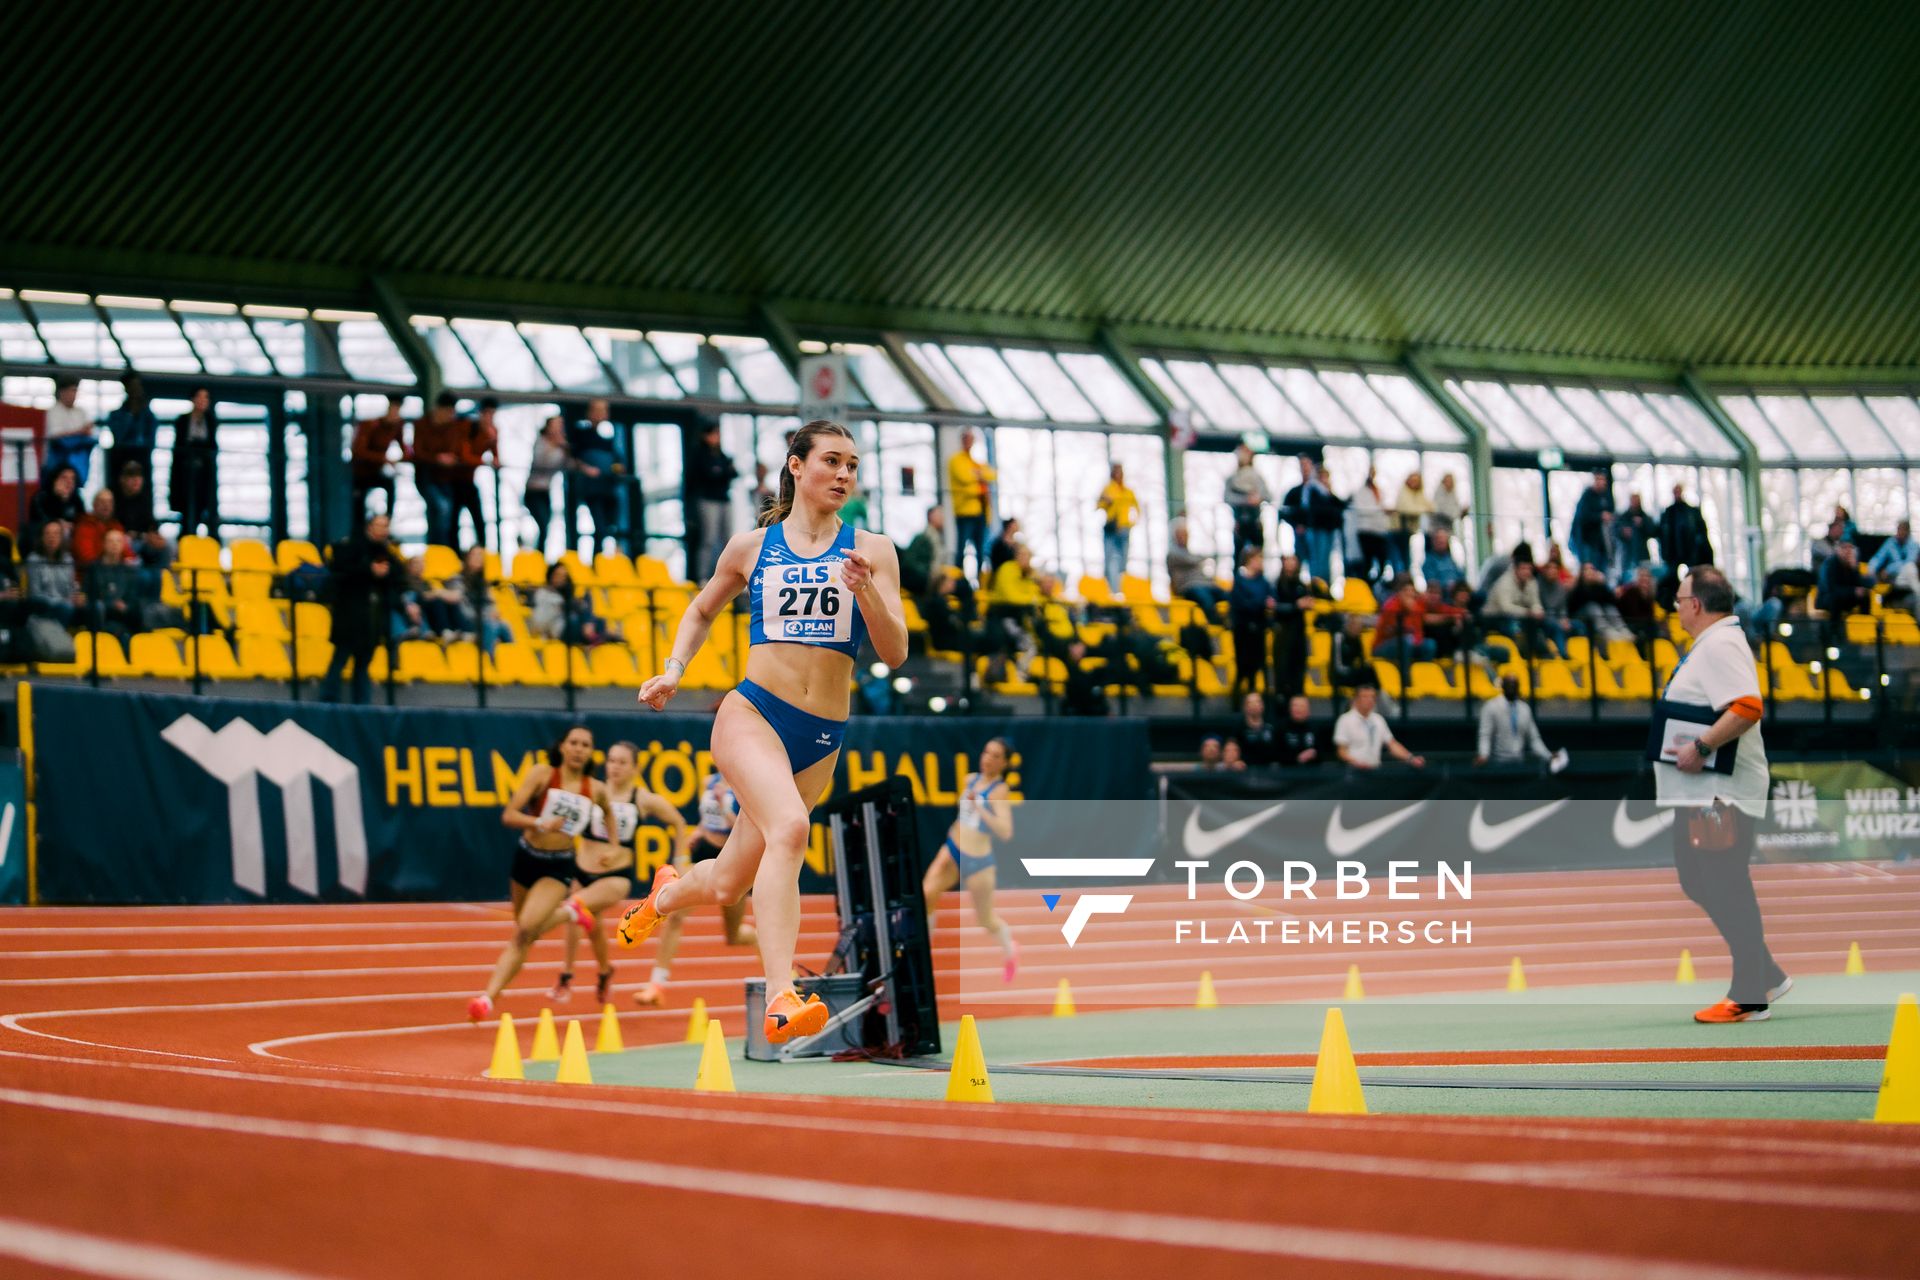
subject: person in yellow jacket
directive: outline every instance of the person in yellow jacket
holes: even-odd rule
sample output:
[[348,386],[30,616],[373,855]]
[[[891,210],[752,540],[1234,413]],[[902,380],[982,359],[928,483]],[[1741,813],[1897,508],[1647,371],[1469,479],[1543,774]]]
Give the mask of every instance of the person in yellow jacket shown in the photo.
[[1136,495],[1126,486],[1122,464],[1114,463],[1111,468],[1109,481],[1098,499],[1097,506],[1105,518],[1104,541],[1104,560],[1105,576],[1112,591],[1118,594],[1122,589],[1122,579],[1127,565],[1131,530],[1138,521],[1139,505]]
[[984,585],[988,582],[987,528],[991,505],[991,488],[998,476],[994,468],[975,459],[971,452],[977,436],[971,428],[962,430],[956,451],[947,460],[947,477],[956,529],[955,565],[965,569],[965,550],[970,547],[974,550],[973,576]]

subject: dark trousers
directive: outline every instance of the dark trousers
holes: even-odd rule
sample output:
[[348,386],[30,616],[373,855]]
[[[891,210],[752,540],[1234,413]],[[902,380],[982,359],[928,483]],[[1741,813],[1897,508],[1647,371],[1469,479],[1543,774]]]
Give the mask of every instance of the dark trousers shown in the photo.
[[553,518],[552,497],[550,490],[538,489],[527,489],[523,498],[523,505],[527,514],[534,521],[535,529],[533,548],[544,556],[549,527]]
[[987,522],[985,514],[977,515],[961,515],[955,517],[956,545],[954,556],[955,567],[965,568],[965,550],[970,547],[974,550],[974,580],[984,583],[988,576],[988,551]]
[[190,467],[186,472],[180,493],[169,495],[181,518],[181,532],[183,536],[197,533],[203,526],[209,536],[217,538],[219,533],[215,491],[215,479],[210,470],[202,467]]
[[469,516],[473,529],[473,540],[468,545],[486,545],[486,527],[478,484],[473,479],[456,483],[453,487],[454,509],[449,526],[450,543],[457,551],[461,546],[459,539],[459,521],[461,513]]
[[334,648],[321,685],[320,697],[323,702],[336,703],[340,700],[341,683],[348,661],[352,660],[351,691],[352,702],[357,705],[367,704],[372,696],[369,666],[374,647],[371,643],[362,649],[338,643]]
[[1261,523],[1260,509],[1256,507],[1251,509],[1233,508],[1232,546],[1232,566],[1236,572],[1241,564],[1244,552],[1250,547],[1264,548],[1264,530]]
[[1766,945],[1763,922],[1752,881],[1750,864],[1754,850],[1754,831],[1751,817],[1736,813],[1737,830],[1733,846],[1723,850],[1693,849],[1688,836],[1688,808],[1677,809],[1674,830],[1675,863],[1682,892],[1705,912],[1727,944],[1734,965],[1728,997],[1741,1004],[1766,1004],[1766,991],[1785,977]]
[[1266,669],[1267,661],[1267,636],[1269,629],[1263,618],[1249,623],[1236,620],[1233,629],[1236,671],[1233,689],[1236,695],[1245,692],[1265,689],[1268,684]]

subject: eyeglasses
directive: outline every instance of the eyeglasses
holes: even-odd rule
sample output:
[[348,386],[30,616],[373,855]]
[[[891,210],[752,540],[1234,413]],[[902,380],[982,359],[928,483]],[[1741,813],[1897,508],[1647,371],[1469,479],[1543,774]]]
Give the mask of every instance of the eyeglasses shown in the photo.
[[1674,600],[1676,605],[1683,601],[1688,601],[1697,600],[1697,597],[1692,595],[1675,595]]

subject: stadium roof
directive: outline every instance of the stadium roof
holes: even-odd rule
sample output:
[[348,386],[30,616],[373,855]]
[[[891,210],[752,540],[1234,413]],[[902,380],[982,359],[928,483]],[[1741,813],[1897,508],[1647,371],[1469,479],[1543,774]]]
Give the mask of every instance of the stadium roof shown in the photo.
[[1497,363],[1538,356],[1674,365],[1920,367],[1920,27],[1905,4],[1628,0],[1602,5],[1476,0],[1451,4],[1105,3],[591,4],[207,5],[201,18],[133,5],[120,20],[63,6],[27,6],[11,16],[10,100],[0,126],[11,182],[0,208],[0,263],[12,282],[103,289],[138,279],[363,299],[377,274],[410,302],[467,301],[735,321],[767,303],[804,330],[902,329],[1086,338],[1105,326],[1152,345],[1376,355],[1410,344]]

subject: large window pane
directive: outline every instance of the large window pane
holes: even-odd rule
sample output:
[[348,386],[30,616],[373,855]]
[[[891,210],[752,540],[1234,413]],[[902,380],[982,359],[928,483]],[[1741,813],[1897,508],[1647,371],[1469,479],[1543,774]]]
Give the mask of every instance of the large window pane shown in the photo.
[[10,290],[0,290],[0,358],[10,362],[27,363],[44,363],[47,359],[47,353],[32,325]]
[[925,528],[927,509],[936,504],[938,473],[934,428],[930,424],[883,421],[877,424],[879,461],[876,466],[880,496],[877,524],[897,543],[903,544]]
[[926,342],[907,343],[907,349],[932,384],[940,390],[954,407],[962,412],[981,413],[986,412],[986,405],[969,385],[938,345]]
[[1636,453],[1644,451],[1644,444],[1592,397],[1580,398],[1569,394],[1564,400],[1551,388],[1537,383],[1514,383],[1507,389],[1527,413],[1563,450],[1580,453]]
[[1021,522],[1021,538],[1033,549],[1035,569],[1059,571],[1063,550],[1059,536],[1063,503],[1056,484],[1050,431],[1038,429],[1000,427],[992,431],[993,461],[998,470],[999,515],[1017,517]]
[[1849,455],[1858,459],[1886,459],[1897,455],[1892,440],[1858,397],[1823,396],[1812,399],[1811,407],[1839,439]]
[[1201,361],[1173,359],[1167,362],[1167,370],[1176,379],[1213,425],[1229,430],[1244,431],[1261,426],[1247,406],[1238,399],[1216,373],[1212,365]]
[[544,391],[552,389],[552,384],[541,371],[525,342],[512,324],[502,321],[457,318],[452,321],[453,327],[470,352],[487,384],[494,389],[514,391]]
[[1903,470],[1891,468],[1859,468],[1854,471],[1854,487],[1857,505],[1853,515],[1861,533],[1891,534],[1898,522],[1909,517],[1905,474]]
[[1692,455],[1696,451],[1672,429],[1666,419],[1652,409],[1642,396],[1634,392],[1611,389],[1600,393],[1605,405],[1626,424],[1640,444],[1640,450],[1667,457]]
[[1470,380],[1458,385],[1477,408],[1499,442],[1510,448],[1532,451],[1559,445],[1509,393],[1503,385],[1485,380]]
[[281,376],[293,378],[308,376],[309,372],[320,373],[324,364],[315,348],[319,338],[309,330],[309,321],[283,318],[253,318],[250,325]]
[[[366,381],[409,385],[415,381],[413,373],[381,323],[376,318],[343,320],[332,330],[341,360],[350,375]],[[324,313],[316,313],[316,319],[325,319]]]
[[1761,411],[1790,446],[1791,456],[1824,459],[1844,458],[1848,455],[1837,438],[1805,400],[1798,396],[1765,395],[1754,398]]
[[583,333],[596,354],[613,370],[626,394],[646,399],[667,400],[682,398],[684,390],[639,331],[604,328],[588,328]]
[[986,402],[988,412],[1000,418],[1023,420],[1039,420],[1046,416],[1038,404],[1008,369],[996,352],[987,347],[948,343],[946,352],[960,372]]
[[1211,420],[1175,380],[1165,367],[1157,359],[1142,358],[1139,362],[1140,366],[1177,411],[1188,412],[1195,427],[1212,425]]
[[125,359],[90,303],[38,300],[29,297],[28,301],[38,322],[39,334],[54,362],[74,366],[115,369],[124,368]]
[[1091,423],[1100,420],[1096,409],[1060,368],[1051,354],[1027,348],[1007,347],[1000,352],[1014,372],[1039,401],[1046,417],[1059,422]]
[[612,390],[604,369],[582,332],[573,326],[541,323],[525,323],[519,326],[520,333],[532,347],[546,373],[555,384],[564,389],[604,394]]
[[1215,577],[1230,577],[1229,559],[1232,547],[1231,521],[1224,499],[1225,484],[1235,468],[1235,456],[1229,453],[1189,450],[1182,453],[1186,502],[1184,513],[1189,525],[1189,545],[1199,555],[1215,557]]
[[274,368],[246,320],[238,315],[202,314],[180,311],[179,316],[182,327],[207,372],[212,374],[262,376],[271,374]]
[[1295,407],[1312,424],[1315,435],[1321,438],[1348,440],[1365,440],[1368,436],[1346,409],[1326,388],[1312,370],[1293,367],[1282,367],[1270,370],[1272,376]]
[[799,385],[780,357],[765,340],[751,337],[715,336],[713,343],[721,349],[749,399],[765,404],[792,404],[800,399]]
[[1896,456],[1910,459],[1920,455],[1920,403],[1909,397],[1874,396],[1866,398],[1865,404],[1893,440]]
[[435,317],[414,317],[412,322],[415,330],[426,342],[440,369],[446,383],[449,387],[479,389],[486,388],[488,384],[458,338],[442,319]]
[[1799,519],[1799,474],[1791,469],[1768,469],[1761,472],[1761,485],[1764,504],[1762,525],[1765,553],[1769,567],[1805,565],[1807,561],[1808,534],[1805,526]]
[[1427,443],[1456,445],[1464,439],[1464,433],[1432,400],[1425,392],[1410,379],[1397,374],[1371,373],[1367,375],[1368,383],[1411,429],[1416,438]]
[[1309,423],[1297,413],[1263,367],[1224,360],[1215,367],[1220,376],[1252,411],[1263,428],[1279,437],[1295,440],[1313,439],[1316,434]]
[[1739,452],[1722,430],[1713,422],[1691,398],[1679,394],[1664,392],[1646,392],[1644,398],[1678,434],[1691,452],[1702,458],[1736,461]]
[[890,356],[880,348],[857,344],[848,344],[841,349],[848,357],[854,378],[865,391],[874,408],[886,411],[917,411],[926,407],[919,395],[895,365]]
[[1410,430],[1379,398],[1359,373],[1345,370],[1321,370],[1319,376],[1322,383],[1360,427],[1366,438],[1383,442],[1403,442],[1412,439]]
[[[706,346],[702,335],[654,330],[646,335],[687,396],[702,395],[700,372],[701,353]],[[719,388],[715,387],[712,394],[717,394]]]
[[1720,401],[1728,415],[1754,445],[1762,461],[1789,461],[1794,454],[1755,401],[1748,396],[1721,396]]
[[162,307],[160,300],[154,298],[150,303],[103,305],[115,337],[126,357],[137,371],[199,373],[202,367],[176,322]]
[[1494,494],[1491,514],[1493,526],[1493,547],[1487,551],[1509,551],[1522,539],[1535,546],[1536,555],[1543,555],[1542,535],[1544,530],[1542,473],[1534,469],[1495,468],[1492,475]]
[[1058,359],[1097,407],[1102,420],[1117,425],[1152,425],[1157,420],[1154,412],[1127,378],[1103,356],[1095,353],[1065,352]]

